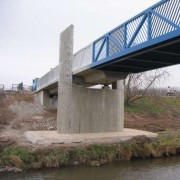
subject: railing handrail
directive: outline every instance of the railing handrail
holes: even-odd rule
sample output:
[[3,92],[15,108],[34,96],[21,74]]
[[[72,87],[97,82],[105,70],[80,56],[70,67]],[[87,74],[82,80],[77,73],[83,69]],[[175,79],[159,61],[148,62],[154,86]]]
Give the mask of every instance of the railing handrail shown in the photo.
[[138,17],[149,11],[154,8],[159,6],[160,5],[161,5],[166,2],[171,0],[161,0],[161,1],[153,5],[145,10],[144,10],[136,15],[130,19],[126,21],[120,25],[114,28],[106,33],[95,40],[94,39],[93,43],[98,41],[103,38],[106,34],[109,34],[120,28],[124,26]]
[[[94,41],[93,42],[92,63],[93,63],[99,60],[99,57],[102,52],[102,50],[106,48],[106,56],[104,52],[104,56],[107,58],[109,55],[109,38],[113,39],[111,41],[115,44],[117,45],[116,41],[117,40],[111,37],[110,35],[116,32],[121,29],[123,29],[122,35],[124,39],[123,40],[124,42],[123,47],[123,51],[130,48],[140,32],[140,31],[147,20],[147,27],[146,25],[147,30],[146,34],[143,35],[148,37],[147,41],[152,39],[152,29],[156,24],[153,27],[152,21],[154,16],[159,19],[164,21],[164,23],[166,23],[171,26],[177,30],[179,30],[180,29],[179,24],[176,24],[172,21],[163,15],[161,13],[165,12],[170,9],[167,8],[169,7],[164,8],[163,6],[163,12],[159,13],[154,9],[160,8],[166,3],[170,3],[167,5],[171,6],[174,1],[175,6],[176,4],[176,9],[178,8],[178,4],[179,0],[163,0],[145,10],[129,20],[113,29],[107,33],[100,37]],[[129,43],[127,38],[128,34],[128,33],[132,35],[129,41]],[[98,42],[100,46],[97,52],[96,47],[95,47]],[[134,26],[134,27],[130,29],[130,25]],[[178,16],[178,12],[176,12],[177,17]],[[140,43],[136,45],[140,45],[142,43]],[[153,22],[154,23],[155,19]],[[129,25],[129,30],[128,28]],[[168,33],[163,33],[166,34]]]

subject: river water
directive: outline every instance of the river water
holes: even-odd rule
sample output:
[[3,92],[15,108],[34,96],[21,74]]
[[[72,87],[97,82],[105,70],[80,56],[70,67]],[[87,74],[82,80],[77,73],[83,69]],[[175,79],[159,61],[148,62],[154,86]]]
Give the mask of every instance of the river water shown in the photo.
[[164,158],[159,159],[147,160],[142,160],[124,161],[117,163],[109,165],[105,165],[98,167],[81,166],[77,167],[71,167],[56,169],[52,169],[36,171],[30,171],[25,173],[15,174],[1,174],[0,179],[5,180],[102,180],[158,180],[180,180],[180,156],[176,157]]

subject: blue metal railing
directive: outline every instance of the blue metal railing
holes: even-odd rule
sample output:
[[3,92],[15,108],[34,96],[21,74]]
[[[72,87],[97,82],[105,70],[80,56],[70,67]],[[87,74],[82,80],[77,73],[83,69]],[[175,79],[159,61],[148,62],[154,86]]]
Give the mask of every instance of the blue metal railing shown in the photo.
[[180,0],[163,0],[158,3],[121,25],[117,27],[100,38],[93,42],[92,55],[92,62],[94,63],[98,61],[106,61],[110,57],[118,53],[125,54],[124,51],[130,52],[129,50],[135,47],[140,46],[144,47],[143,44],[148,43],[150,45],[154,44],[149,42],[153,41],[157,43],[167,39],[162,37],[170,33],[177,31],[179,32],[180,28]]

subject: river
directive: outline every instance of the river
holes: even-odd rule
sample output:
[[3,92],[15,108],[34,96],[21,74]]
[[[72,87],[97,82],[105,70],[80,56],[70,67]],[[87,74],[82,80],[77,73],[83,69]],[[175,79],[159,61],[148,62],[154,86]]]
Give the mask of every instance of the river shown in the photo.
[[0,175],[0,180],[102,180],[158,180],[180,180],[180,156],[176,157],[164,158],[157,159],[147,160],[140,160],[124,161],[108,165],[105,165],[98,167],[81,166],[77,167],[69,167],[57,169],[53,169],[34,171],[29,171],[24,173],[12,174],[4,174]]

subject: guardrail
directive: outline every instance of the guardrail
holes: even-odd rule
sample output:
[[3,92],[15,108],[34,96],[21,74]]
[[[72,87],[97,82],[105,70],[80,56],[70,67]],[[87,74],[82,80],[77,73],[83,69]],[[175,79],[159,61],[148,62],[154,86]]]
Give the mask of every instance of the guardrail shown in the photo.
[[76,53],[74,54],[73,65],[72,70],[74,71],[83,67],[92,63],[92,44],[91,44],[87,46]]
[[163,0],[158,3],[121,25],[106,34],[93,42],[93,57],[92,62],[96,62],[101,60],[105,60],[109,57],[115,54],[120,52],[124,52],[136,46],[139,46],[146,42],[150,42],[150,41],[160,37],[159,41],[164,41],[163,36],[171,32],[176,31],[180,29],[180,0]]
[[47,86],[56,82],[58,82],[59,74],[59,65],[57,66],[50,71],[42,77],[38,79],[38,82],[37,91],[45,87],[47,87]]

